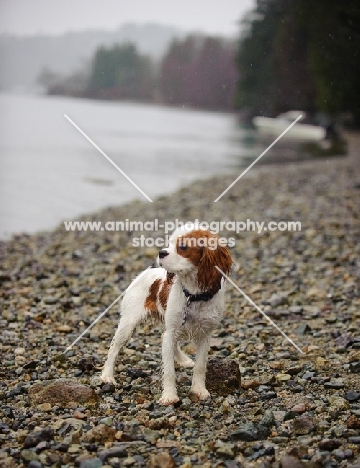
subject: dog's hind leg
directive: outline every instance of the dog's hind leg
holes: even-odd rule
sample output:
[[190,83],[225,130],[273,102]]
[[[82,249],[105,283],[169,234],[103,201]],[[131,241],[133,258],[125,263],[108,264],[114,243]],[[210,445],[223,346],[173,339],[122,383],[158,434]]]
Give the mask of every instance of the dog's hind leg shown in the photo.
[[111,343],[106,361],[100,378],[104,382],[110,382],[115,383],[114,375],[114,371],[116,359],[119,352],[126,344],[130,339],[137,325],[145,318],[146,314],[145,309],[131,310],[123,303],[122,306],[122,313],[120,321]]
[[113,339],[111,343],[107,358],[100,379],[105,382],[115,382],[114,377],[114,371],[116,359],[119,352],[126,344],[130,339],[135,329],[140,322],[147,318],[152,317],[159,320],[163,317],[164,311],[157,299],[157,292],[162,282],[166,277],[166,271],[161,268],[148,268],[135,279],[126,291],[121,304],[121,318]]
[[193,361],[187,354],[182,351],[179,344],[178,343],[175,349],[175,359],[178,364],[182,367],[192,367],[194,366],[194,362]]

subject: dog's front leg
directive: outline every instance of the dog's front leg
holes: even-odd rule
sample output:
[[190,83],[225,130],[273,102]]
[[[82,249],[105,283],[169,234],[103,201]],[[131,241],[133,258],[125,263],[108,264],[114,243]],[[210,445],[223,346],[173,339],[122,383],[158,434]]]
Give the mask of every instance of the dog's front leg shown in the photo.
[[208,398],[210,394],[205,386],[205,382],[206,368],[208,353],[210,345],[210,340],[208,336],[207,336],[200,339],[196,340],[197,346],[197,350],[196,355],[193,375],[192,384],[190,391],[200,399],[202,400]]
[[176,384],[175,366],[174,363],[176,343],[175,341],[174,332],[171,330],[165,330],[163,335],[162,348],[163,374],[163,391],[159,403],[165,405],[170,405],[180,401],[177,395]]

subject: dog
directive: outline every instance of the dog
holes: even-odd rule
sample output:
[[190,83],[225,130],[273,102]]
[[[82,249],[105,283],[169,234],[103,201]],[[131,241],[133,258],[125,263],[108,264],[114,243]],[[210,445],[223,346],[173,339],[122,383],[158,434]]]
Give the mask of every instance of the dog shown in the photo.
[[[175,360],[181,367],[194,367],[191,387],[190,391],[201,400],[207,399],[210,395],[205,385],[205,374],[211,334],[221,320],[224,308],[225,280],[221,272],[214,267],[218,266],[227,276],[231,269],[232,259],[228,249],[218,236],[206,230],[198,229],[196,225],[189,226],[185,225],[174,232],[170,238],[168,247],[160,250],[157,259],[158,267],[147,269],[134,280],[126,291],[121,304],[121,316],[117,330],[113,338],[101,376],[101,381],[115,383],[114,376],[115,363],[119,350],[126,345],[138,324],[144,320],[152,318],[164,322],[165,328],[162,341],[163,389],[159,404],[166,405],[176,404],[179,400],[176,387]],[[180,349],[179,342],[181,338],[193,339],[197,347],[195,362]]]

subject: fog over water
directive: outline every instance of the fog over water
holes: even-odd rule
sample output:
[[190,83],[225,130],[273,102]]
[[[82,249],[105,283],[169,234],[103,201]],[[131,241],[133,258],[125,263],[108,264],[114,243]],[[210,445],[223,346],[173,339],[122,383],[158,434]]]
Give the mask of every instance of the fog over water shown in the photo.
[[135,198],[146,200],[65,118],[66,114],[152,199],[161,194],[170,193],[186,183],[204,177],[228,172],[238,166],[242,155],[250,153],[244,144],[246,133],[238,126],[235,115],[131,103],[103,102],[51,97],[1,94],[0,99],[0,236],[4,238],[13,233],[51,229],[63,220],[70,220],[81,214],[124,203]]

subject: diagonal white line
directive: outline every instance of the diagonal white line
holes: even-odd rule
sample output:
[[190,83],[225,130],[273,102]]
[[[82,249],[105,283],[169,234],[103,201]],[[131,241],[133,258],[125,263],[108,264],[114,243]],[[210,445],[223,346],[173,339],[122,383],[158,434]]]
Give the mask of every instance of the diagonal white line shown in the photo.
[[290,124],[288,128],[283,131],[266,150],[252,162],[248,168],[244,170],[242,174],[241,174],[228,186],[226,190],[224,190],[220,196],[214,200],[214,202],[218,202],[227,191],[231,188],[258,162],[282,137],[293,127],[302,116],[303,115],[299,115],[295,121]]
[[89,327],[82,332],[71,345],[69,345],[66,349],[63,354],[66,354],[82,337],[99,321],[115,304],[122,298],[125,293],[125,290],[108,308],[104,311],[91,323]]
[[138,191],[150,202],[152,202],[152,201],[139,187],[129,176],[112,161],[110,157],[106,155],[104,151],[103,152],[95,142],[82,130],[65,114],[64,113],[64,117],[83,135],[101,154],[120,172]]
[[116,298],[110,306],[104,311],[90,324],[88,328],[83,331],[66,349],[63,354],[65,355],[90,329],[116,304],[130,288],[134,286],[145,273],[148,269],[152,268],[152,266],[150,266],[145,270],[140,274],[140,275],[136,277],[124,292]]
[[296,349],[299,353],[304,354],[305,354],[294,342],[294,341],[281,330],[260,308],[242,291],[221,269],[217,266],[214,267],[242,294],[248,302],[250,302],[262,315],[264,317],[268,320],[270,324],[276,328]]

